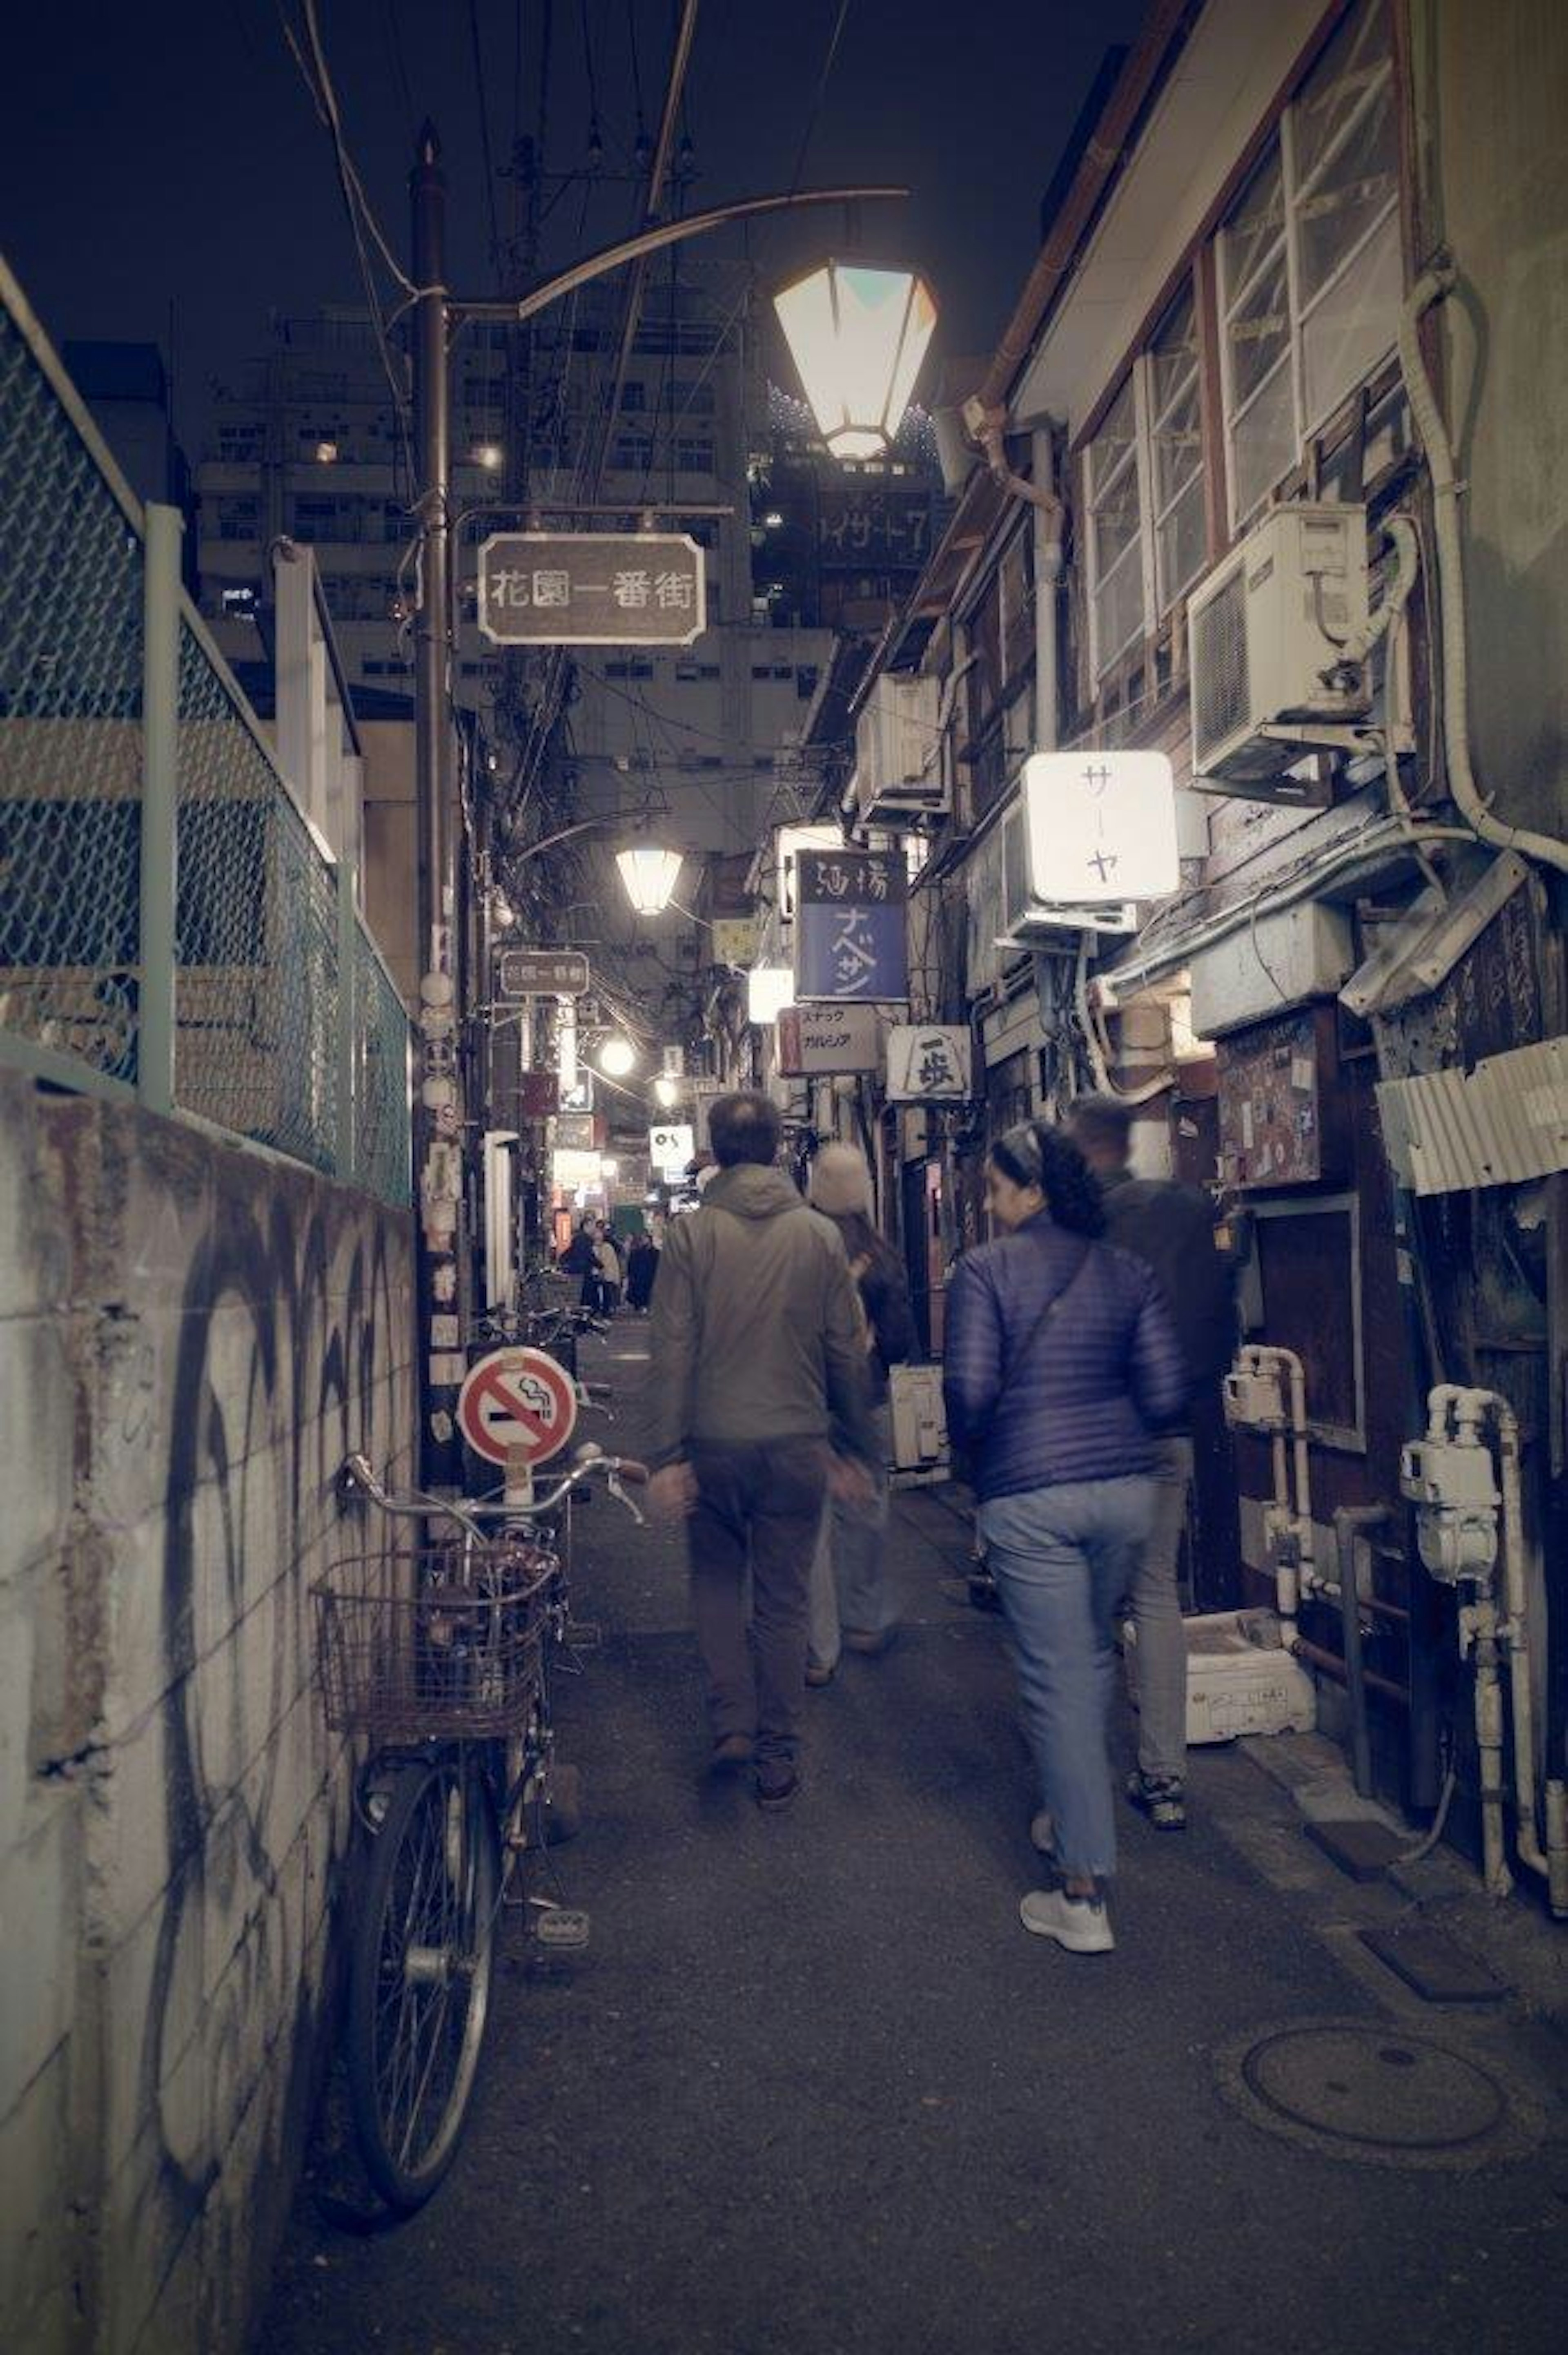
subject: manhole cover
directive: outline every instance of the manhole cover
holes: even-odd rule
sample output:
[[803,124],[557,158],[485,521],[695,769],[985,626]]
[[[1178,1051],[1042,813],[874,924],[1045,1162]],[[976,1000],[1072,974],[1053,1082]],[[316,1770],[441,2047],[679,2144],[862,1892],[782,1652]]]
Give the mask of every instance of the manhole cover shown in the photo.
[[1251,2091],[1287,2118],[1345,2139],[1413,2150],[1451,2149],[1473,2142],[1495,2130],[1507,2110],[1503,2091],[1485,2071],[1435,2044],[1382,2030],[1350,2027],[1287,2030],[1270,2036],[1252,2049],[1243,2066]]
[[1337,2156],[1393,2166],[1468,2169],[1521,2156],[1540,2136],[1534,2104],[1481,2063],[1427,2037],[1376,2021],[1302,2020],[1251,2037],[1220,2058],[1221,2088],[1258,2125]]

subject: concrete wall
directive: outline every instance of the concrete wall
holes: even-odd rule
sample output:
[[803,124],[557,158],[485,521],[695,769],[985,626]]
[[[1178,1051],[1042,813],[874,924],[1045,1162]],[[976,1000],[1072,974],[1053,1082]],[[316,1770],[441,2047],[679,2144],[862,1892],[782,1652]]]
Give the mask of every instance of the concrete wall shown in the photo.
[[1456,436],[1466,546],[1473,749],[1481,792],[1496,794],[1499,816],[1559,834],[1568,817],[1568,666],[1562,660],[1568,589],[1568,157],[1562,98],[1568,88],[1568,12],[1555,0],[1413,0],[1415,85],[1420,106],[1424,236],[1450,245],[1460,276],[1460,293],[1440,309],[1448,379],[1447,413]]
[[0,1074],[0,1456],[7,1470],[0,1556],[0,2345],[21,2351],[213,2355],[239,2345],[291,2195],[319,2062],[334,1893],[349,1828],[347,1757],[323,1726],[313,1682],[309,1581],[350,1539],[341,1536],[332,1477],[351,1445],[406,1470],[411,1409],[411,1223],[348,1189],[132,1110],[40,1094],[18,1076]]

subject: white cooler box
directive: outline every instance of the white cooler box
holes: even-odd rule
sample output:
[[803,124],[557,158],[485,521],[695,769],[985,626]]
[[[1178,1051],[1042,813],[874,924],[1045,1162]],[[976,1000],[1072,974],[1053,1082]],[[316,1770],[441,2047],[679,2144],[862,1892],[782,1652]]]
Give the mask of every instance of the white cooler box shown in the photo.
[[[1192,1747],[1245,1736],[1315,1730],[1316,1689],[1309,1674],[1279,1646],[1278,1619],[1267,1609],[1189,1617],[1184,1622],[1188,1652],[1186,1741]],[[1123,1630],[1128,1686],[1134,1707],[1138,1705],[1136,1631],[1129,1621]]]
[[945,1417],[940,1365],[896,1365],[888,1369],[893,1445],[892,1480],[895,1486],[940,1481],[950,1477],[950,1457]]

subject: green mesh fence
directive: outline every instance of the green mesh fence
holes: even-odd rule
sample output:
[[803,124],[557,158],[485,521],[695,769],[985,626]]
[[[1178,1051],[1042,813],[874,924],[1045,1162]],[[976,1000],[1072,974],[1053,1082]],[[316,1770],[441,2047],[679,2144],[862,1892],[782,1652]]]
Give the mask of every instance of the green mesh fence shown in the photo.
[[[26,331],[0,267],[0,1040],[34,1067],[88,1088],[139,1082],[144,555],[135,501],[116,492],[34,331]],[[297,807],[187,601],[181,597],[177,687],[175,1097],[177,1107],[401,1204],[409,1200],[408,1030],[403,1007],[367,937],[354,924],[354,988],[340,991],[337,873]],[[340,1072],[352,1073],[353,1107],[339,1107]],[[353,1167],[336,1167],[341,1142],[353,1135]],[[339,1016],[351,1017],[352,1037],[339,1043]]]
[[141,717],[143,685],[143,555],[141,540],[9,313],[0,306],[0,1028],[107,1077],[134,1082],[137,1073]]
[[179,664],[175,1100],[183,1108],[327,1171],[334,1167],[336,1135],[337,922],[334,877],[189,621],[182,623]]

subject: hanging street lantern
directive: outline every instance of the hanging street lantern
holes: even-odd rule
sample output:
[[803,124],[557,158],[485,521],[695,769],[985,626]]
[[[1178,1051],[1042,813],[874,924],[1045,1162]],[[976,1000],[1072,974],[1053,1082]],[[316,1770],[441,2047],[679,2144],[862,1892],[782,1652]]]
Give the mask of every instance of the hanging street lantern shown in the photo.
[[776,311],[828,450],[841,460],[883,455],[897,433],[936,322],[936,304],[924,281],[912,272],[830,261],[785,288],[774,298]]
[[680,874],[682,862],[681,854],[641,841],[616,854],[616,863],[632,909],[638,915],[656,915],[664,912],[672,900]]

